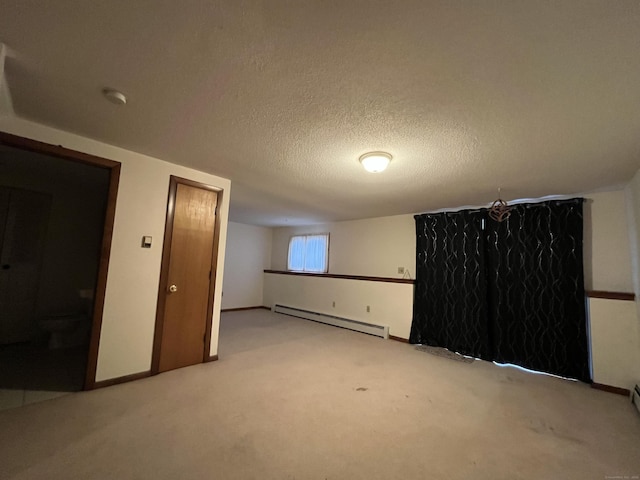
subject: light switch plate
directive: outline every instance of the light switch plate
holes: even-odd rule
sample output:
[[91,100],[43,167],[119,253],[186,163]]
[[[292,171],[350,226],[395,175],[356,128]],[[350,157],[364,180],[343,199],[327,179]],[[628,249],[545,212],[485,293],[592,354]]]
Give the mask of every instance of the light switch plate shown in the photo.
[[151,248],[152,242],[152,237],[150,236],[143,236],[142,238],[141,247],[144,248]]

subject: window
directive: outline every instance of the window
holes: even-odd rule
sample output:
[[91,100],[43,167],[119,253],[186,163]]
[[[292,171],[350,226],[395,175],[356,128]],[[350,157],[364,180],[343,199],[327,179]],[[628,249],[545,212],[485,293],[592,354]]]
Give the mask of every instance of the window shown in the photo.
[[288,261],[288,270],[321,273],[326,273],[328,269],[328,256],[329,234],[316,234],[314,235],[303,235],[291,237],[289,244]]

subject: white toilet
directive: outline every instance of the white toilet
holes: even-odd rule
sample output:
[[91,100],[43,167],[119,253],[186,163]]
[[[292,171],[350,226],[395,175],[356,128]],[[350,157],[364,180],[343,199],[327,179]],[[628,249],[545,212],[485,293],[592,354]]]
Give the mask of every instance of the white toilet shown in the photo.
[[49,349],[54,349],[69,348],[84,345],[86,344],[89,331],[89,319],[87,315],[82,313],[66,313],[55,315],[49,315],[40,319],[39,324],[40,328],[50,334],[49,343]]

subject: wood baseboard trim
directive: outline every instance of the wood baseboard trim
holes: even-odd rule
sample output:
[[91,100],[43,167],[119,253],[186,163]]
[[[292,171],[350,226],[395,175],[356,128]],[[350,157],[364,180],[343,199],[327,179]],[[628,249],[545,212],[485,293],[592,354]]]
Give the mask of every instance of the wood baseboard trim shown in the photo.
[[622,388],[603,384],[595,383],[591,383],[591,387],[595,389],[629,397],[631,392],[627,389]]
[[404,343],[409,343],[409,340],[404,338],[391,335],[389,335],[389,339],[392,340]]
[[114,378],[95,382],[94,384],[94,388],[101,388],[106,387],[137,380],[151,376],[151,371],[146,371]]
[[206,363],[216,361],[220,358],[218,356],[217,354],[215,355],[211,355],[206,359]]
[[270,307],[262,306],[251,306],[249,307],[242,307],[225,309],[221,309],[221,313],[228,312],[241,311],[257,309],[262,309],[271,310],[271,308]]

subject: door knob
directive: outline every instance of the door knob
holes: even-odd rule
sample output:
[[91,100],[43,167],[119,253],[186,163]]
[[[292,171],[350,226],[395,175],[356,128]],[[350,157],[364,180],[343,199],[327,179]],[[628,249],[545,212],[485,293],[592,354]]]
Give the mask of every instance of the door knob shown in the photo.
[[177,291],[178,289],[176,285],[174,284],[172,284],[169,288],[169,292],[172,293],[178,292]]

